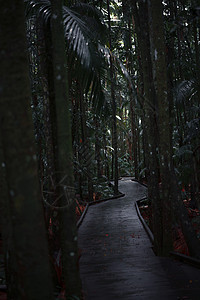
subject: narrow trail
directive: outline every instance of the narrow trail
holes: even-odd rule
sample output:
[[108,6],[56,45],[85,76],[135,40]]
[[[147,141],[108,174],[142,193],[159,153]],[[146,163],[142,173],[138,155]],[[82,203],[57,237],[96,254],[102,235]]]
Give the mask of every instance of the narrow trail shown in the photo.
[[137,215],[134,204],[136,200],[140,199],[146,195],[146,188],[130,179],[125,178],[119,182],[119,190],[125,194],[125,197],[101,203],[90,207],[82,224],[79,229],[78,238],[79,248],[81,249],[80,268],[81,277],[86,300],[112,300],[116,299],[127,300],[141,299],[148,300],[162,300],[185,299],[200,300],[200,270],[168,258],[164,258],[156,257],[151,247],[152,246],[146,233]]

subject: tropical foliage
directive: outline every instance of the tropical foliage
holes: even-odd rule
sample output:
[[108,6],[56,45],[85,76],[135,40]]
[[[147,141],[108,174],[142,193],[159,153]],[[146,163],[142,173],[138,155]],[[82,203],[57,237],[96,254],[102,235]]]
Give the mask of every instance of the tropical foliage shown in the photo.
[[[31,93],[31,108],[36,148],[38,175],[44,211],[54,277],[54,286],[59,286],[56,290],[57,295],[81,297],[80,279],[75,267],[78,259],[75,211],[78,219],[89,202],[118,195],[118,179],[122,176],[131,176],[149,185],[148,203],[151,216],[148,221],[155,235],[155,250],[158,255],[167,255],[173,248],[173,228],[179,230],[180,235],[184,235],[190,254],[199,258],[199,241],[187,216],[187,209],[200,209],[200,86],[200,67],[199,30],[200,12],[197,1],[166,1],[151,0],[148,6],[147,1],[116,0],[68,1],[43,0],[24,0],[25,11],[27,47]],[[67,290],[68,282],[64,278],[72,276],[69,271],[76,274],[73,280],[78,282],[78,291],[75,296],[74,290]],[[64,258],[64,249],[70,249],[71,258]],[[69,238],[68,244],[64,246],[63,237]],[[182,200],[187,200],[186,209]],[[66,228],[63,232],[63,223]]]

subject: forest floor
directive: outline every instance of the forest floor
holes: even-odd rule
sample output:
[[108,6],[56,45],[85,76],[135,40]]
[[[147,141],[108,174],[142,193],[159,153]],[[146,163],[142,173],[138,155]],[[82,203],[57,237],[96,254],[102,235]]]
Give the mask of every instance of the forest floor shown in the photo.
[[135,207],[135,201],[142,198],[146,195],[146,188],[138,183],[131,181],[131,178],[125,178],[119,181],[119,188],[121,192],[125,193],[125,197],[100,203],[89,207],[89,209],[82,224],[79,229],[79,247],[81,251],[80,266],[81,277],[86,300],[112,300],[116,299],[129,300],[139,299],[150,300],[188,299],[195,300],[200,299],[200,269],[195,268],[178,261],[167,258],[156,257],[152,249],[152,245],[143,227],[138,218]]

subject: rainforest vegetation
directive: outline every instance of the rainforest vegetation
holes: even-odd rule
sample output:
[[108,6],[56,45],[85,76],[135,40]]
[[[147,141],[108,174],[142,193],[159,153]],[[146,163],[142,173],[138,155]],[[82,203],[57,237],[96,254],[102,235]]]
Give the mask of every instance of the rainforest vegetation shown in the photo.
[[148,185],[148,221],[153,232],[155,253],[161,256],[168,256],[174,245],[174,237],[178,232],[187,245],[187,254],[200,259],[200,41],[200,4],[198,0],[143,0],[87,0],[83,1],[71,0],[7,0],[1,1],[0,20],[0,195],[1,242],[0,246],[1,264],[0,285],[7,285],[7,299],[81,299],[81,283],[78,269],[77,222],[88,202],[120,195],[118,180],[124,176],[130,176]]

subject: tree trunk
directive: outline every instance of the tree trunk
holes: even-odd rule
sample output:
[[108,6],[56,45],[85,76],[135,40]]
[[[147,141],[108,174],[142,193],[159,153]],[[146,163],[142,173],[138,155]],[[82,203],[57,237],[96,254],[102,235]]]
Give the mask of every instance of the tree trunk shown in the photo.
[[1,46],[0,63],[1,67],[0,78],[1,85],[0,92],[0,129],[3,151],[3,161],[0,161],[0,165],[5,167],[6,180],[8,188],[8,193],[4,193],[7,202],[6,209],[6,216],[9,220],[9,225],[12,234],[7,238],[12,240],[4,243],[11,245],[10,260],[14,267],[10,264],[10,270],[12,270],[14,279],[7,283],[14,292],[9,299],[53,299],[53,293],[52,282],[49,264],[47,240],[45,229],[44,218],[39,185],[32,120],[30,102],[31,98],[27,55],[23,1],[1,1],[0,24],[0,32]]
[[198,30],[198,21],[195,19],[193,26],[194,43],[195,47],[195,51],[196,67],[196,77],[197,81],[196,79],[197,91],[198,98],[200,101],[200,53],[199,46],[198,33],[197,28]]
[[69,296],[73,295],[80,296],[80,290],[81,284],[78,269],[77,228],[76,227],[75,203],[73,172],[72,134],[71,130],[69,104],[67,73],[67,69],[64,34],[62,8],[62,0],[51,0],[52,6],[52,16],[51,21],[52,43],[53,64],[54,76],[54,82],[56,125],[56,160],[57,181],[59,185],[58,196],[61,197],[61,205],[63,209],[59,210],[60,214],[61,251],[62,253],[62,263],[64,280],[66,288],[66,295]]
[[[122,3],[123,14],[124,24],[125,29],[123,33],[124,37],[124,46],[126,53],[126,66],[129,73],[132,78],[133,76],[133,68],[132,47],[132,40],[131,23],[132,19],[131,18],[132,16],[130,12],[129,5],[129,1],[125,0],[123,0]],[[134,104],[134,96],[131,85],[132,84],[128,83],[129,96],[130,100],[130,114],[131,136],[131,158],[134,164],[134,174],[136,179],[138,179],[138,146],[137,131],[136,118]]]
[[2,234],[3,245],[4,261],[4,267],[7,285],[7,293],[8,299],[14,299],[18,293],[17,286],[17,282],[18,280],[16,275],[17,271],[17,267],[15,257],[15,253],[12,241],[12,228],[11,217],[10,204],[7,198],[8,193],[8,185],[6,179],[5,159],[4,157],[2,139],[0,134],[0,179],[1,177],[0,184],[0,189],[1,193],[0,202],[0,211],[2,215],[0,219],[0,234]]
[[98,116],[95,116],[95,159],[97,163],[97,178],[100,179],[101,177],[101,151],[100,153],[101,149],[101,142],[99,137],[100,131],[100,124]]
[[83,175],[86,176],[88,185],[88,193],[89,201],[93,201],[93,178],[92,174],[91,169],[92,162],[91,161],[92,155],[88,136],[88,132],[86,124],[86,107],[85,109],[86,104],[83,93],[83,91],[81,88],[80,84],[78,84],[78,96],[80,100],[80,115],[81,123],[82,143],[83,141],[82,146],[80,150],[80,162],[84,170]]
[[156,90],[156,94],[158,103],[158,118],[160,162],[161,180],[162,187],[161,188],[162,213],[163,229],[163,245],[162,249],[163,255],[168,255],[172,248],[172,207],[170,191],[170,172],[172,167],[171,164],[171,151],[170,147],[171,145],[170,124],[169,109],[168,96],[167,73],[165,53],[165,47],[164,32],[163,23],[162,0],[152,0],[151,3],[149,1],[149,17],[150,33],[151,49],[153,66],[155,71],[154,81]]
[[[146,153],[146,157],[148,161],[148,192],[150,200],[152,200],[152,206],[153,216],[152,214],[153,229],[155,241],[155,250],[158,255],[162,254],[162,242],[163,238],[162,233],[162,212],[160,199],[159,194],[159,175],[157,153],[157,145],[158,141],[157,134],[157,107],[155,99],[155,90],[153,81],[152,68],[151,58],[150,53],[149,30],[148,23],[148,10],[147,3],[140,2],[138,8],[134,2],[133,9],[137,33],[138,39],[138,43],[141,56],[141,62],[143,75],[144,93],[143,91],[144,111],[144,120],[145,142],[147,149]],[[143,27],[141,29],[141,23]]]
[[[114,73],[112,56],[110,56],[110,70],[111,90],[112,107],[113,123],[113,135],[114,161],[114,192],[117,196],[118,192],[118,148],[117,129],[116,110],[117,109],[115,92],[114,87]],[[109,42],[110,50],[112,50],[111,28],[110,11],[110,9],[109,0],[107,0],[108,21],[109,27]]]

